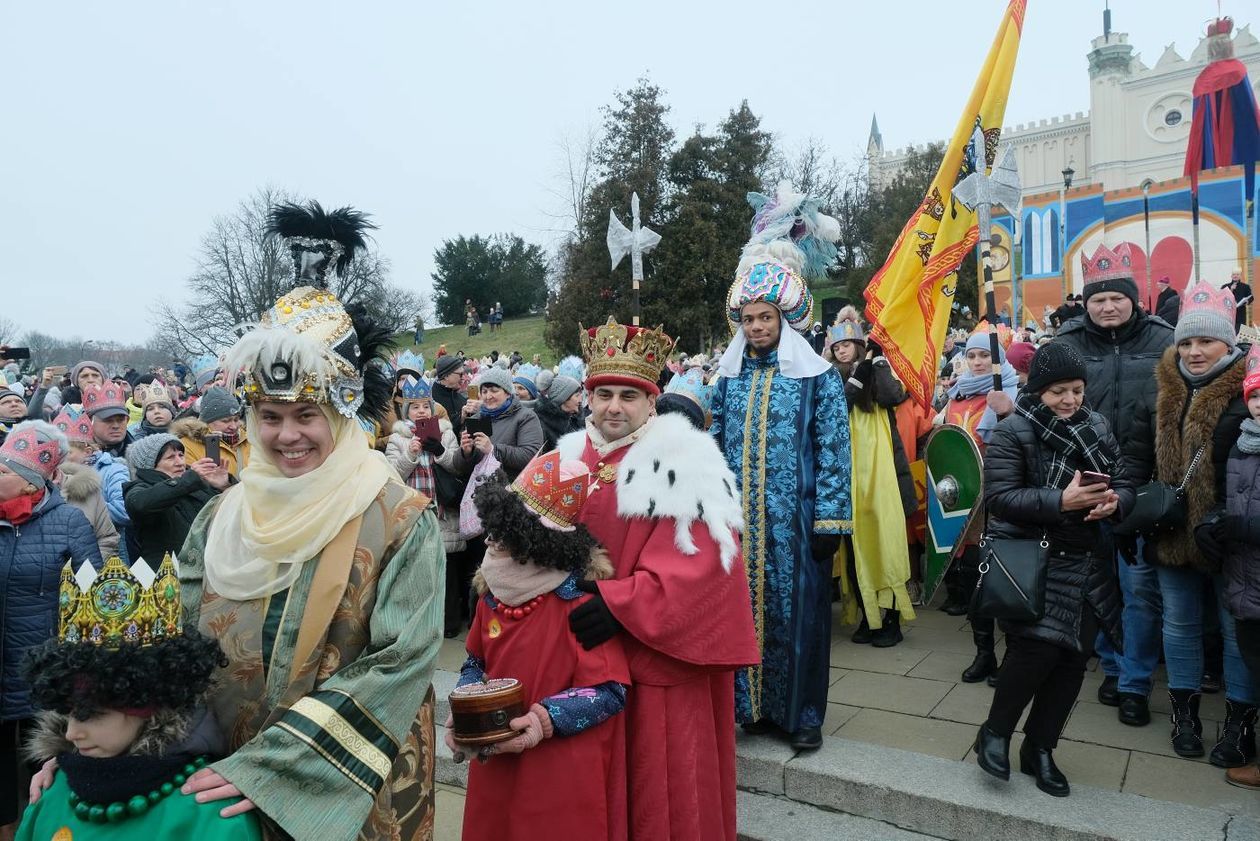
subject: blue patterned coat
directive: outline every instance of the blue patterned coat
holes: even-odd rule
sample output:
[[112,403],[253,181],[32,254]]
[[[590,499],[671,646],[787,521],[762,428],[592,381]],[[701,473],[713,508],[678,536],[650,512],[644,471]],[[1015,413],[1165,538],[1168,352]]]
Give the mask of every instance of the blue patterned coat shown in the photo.
[[811,378],[791,379],[780,372],[776,351],[764,357],[745,358],[739,377],[719,380],[712,411],[714,435],[738,481],[743,503],[744,524],[743,553],[749,576],[755,629],[762,652],[762,665],[738,671],[736,678],[736,714],[740,723],[768,719],[788,732],[822,725],[829,674],[831,559],[813,559],[809,545],[814,534],[851,534],[852,526],[850,435],[843,381],[834,369]]

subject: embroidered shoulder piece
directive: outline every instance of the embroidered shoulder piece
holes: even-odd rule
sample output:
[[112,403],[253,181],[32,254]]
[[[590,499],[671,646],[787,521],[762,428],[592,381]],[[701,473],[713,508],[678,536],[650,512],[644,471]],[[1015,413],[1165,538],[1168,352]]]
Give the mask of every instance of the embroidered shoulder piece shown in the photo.
[[729,572],[739,549],[734,532],[741,532],[743,527],[740,499],[736,487],[736,481],[716,443],[709,435],[693,428],[687,420],[674,414],[656,417],[649,429],[620,462],[617,482],[618,512],[622,517],[671,518],[675,519],[675,545],[683,554],[694,555],[699,551],[690,534],[692,523],[702,521],[719,547],[724,570]]

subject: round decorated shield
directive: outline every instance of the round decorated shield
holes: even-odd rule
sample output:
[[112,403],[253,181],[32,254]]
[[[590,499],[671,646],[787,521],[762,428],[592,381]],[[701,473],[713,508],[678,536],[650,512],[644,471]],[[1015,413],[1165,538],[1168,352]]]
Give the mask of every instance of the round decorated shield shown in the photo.
[[974,439],[964,428],[954,425],[944,425],[932,430],[924,449],[927,497],[927,520],[923,591],[924,605],[930,601],[955,555],[962,546],[974,518],[981,511],[983,496],[982,458]]

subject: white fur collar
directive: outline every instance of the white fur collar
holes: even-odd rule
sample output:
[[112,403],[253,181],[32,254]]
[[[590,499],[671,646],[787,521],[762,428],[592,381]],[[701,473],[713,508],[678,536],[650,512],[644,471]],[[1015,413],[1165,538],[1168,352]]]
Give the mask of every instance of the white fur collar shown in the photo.
[[[691,526],[698,520],[704,522],[720,550],[723,569],[729,572],[740,548],[734,533],[743,531],[742,510],[735,479],[715,441],[708,434],[696,429],[682,416],[671,414],[655,417],[638,442],[632,446],[618,466],[618,514],[625,518],[673,518],[675,522],[675,544],[683,554],[694,555],[699,551],[690,535]],[[586,432],[575,432],[561,438],[557,446],[563,458],[580,458],[585,448]]]

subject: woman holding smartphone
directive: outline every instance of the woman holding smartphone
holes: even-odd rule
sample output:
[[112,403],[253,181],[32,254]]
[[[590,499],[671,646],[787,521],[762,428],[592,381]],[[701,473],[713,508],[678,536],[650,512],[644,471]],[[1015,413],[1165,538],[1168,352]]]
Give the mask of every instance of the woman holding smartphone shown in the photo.
[[1113,566],[1109,532],[1102,527],[1103,520],[1117,519],[1131,508],[1135,494],[1123,466],[1120,449],[1104,417],[1084,405],[1086,370],[1083,358],[1070,346],[1056,341],[1035,351],[1027,384],[1017,399],[1013,413],[997,425],[989,441],[984,462],[984,488],[988,537],[1043,540],[1049,544],[1043,617],[1031,622],[1001,621],[1008,645],[987,720],[980,728],[975,747],[980,768],[999,778],[1010,779],[1009,743],[1023,711],[1031,703],[1019,756],[1020,772],[1034,776],[1038,789],[1059,798],[1070,794],[1069,782],[1053,761],[1053,751],[1082,685],[1085,666],[1100,628],[1121,651],[1120,594]]
[[510,375],[507,370],[492,366],[483,369],[478,381],[480,402],[477,415],[468,417],[464,422],[460,437],[460,448],[453,459],[456,472],[466,476],[480,459],[493,453],[510,482],[542,448],[545,440],[539,419],[531,409],[521,404],[514,394]]

